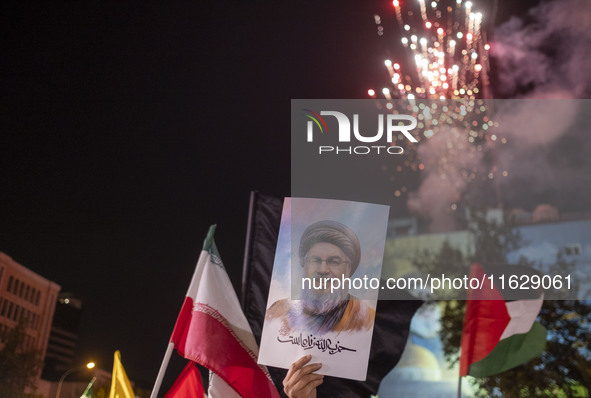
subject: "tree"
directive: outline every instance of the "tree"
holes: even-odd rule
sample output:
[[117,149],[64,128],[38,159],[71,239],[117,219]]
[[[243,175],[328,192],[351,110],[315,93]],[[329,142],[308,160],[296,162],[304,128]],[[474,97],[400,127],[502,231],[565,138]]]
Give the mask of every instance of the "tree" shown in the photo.
[[[454,298],[465,298],[465,292],[453,291],[455,292],[447,292],[447,298],[445,292],[439,294],[441,309],[441,324],[440,337],[443,344],[443,351],[450,368],[454,366],[459,360],[459,349],[461,342],[461,333],[463,320],[463,316],[465,309],[465,301],[457,300]],[[413,261],[414,266],[423,272],[437,275],[444,274],[451,278],[458,277],[466,273],[469,265],[466,258],[459,249],[453,247],[446,239],[437,253],[426,251],[416,257]]]
[[25,390],[26,388],[34,389],[36,378],[41,368],[42,362],[39,352],[33,349],[26,349],[24,345],[25,335],[25,326],[22,320],[15,327],[6,331],[3,336],[4,346],[0,351],[0,398],[17,398],[26,397]]
[[[513,397],[558,396],[562,394],[567,398],[566,391],[573,387],[591,385],[591,302],[572,300],[545,300],[537,320],[548,329],[548,339],[545,352],[541,356],[513,369],[494,376],[476,380],[482,396],[501,397]],[[523,240],[507,220],[501,224],[487,221],[483,215],[473,214],[467,225],[473,239],[473,253],[465,255],[446,241],[436,254],[425,252],[417,256],[413,262],[423,273],[439,273],[443,272],[452,277],[464,275],[469,265],[476,262],[483,263],[506,263],[506,254],[524,245]],[[443,344],[445,357],[450,367],[458,363],[465,306],[465,300],[442,301],[442,311],[440,336]],[[555,264],[549,269],[552,274],[565,274],[573,271],[573,265],[566,262],[559,253]],[[518,262],[523,265],[533,265],[523,258]]]
[[[540,356],[520,366],[497,375],[482,379],[478,382],[488,396],[551,397],[561,396],[566,397],[573,396],[567,392],[574,387],[581,387],[588,388],[591,384],[591,357],[590,353],[591,343],[591,302],[575,300],[564,300],[568,295],[564,294],[552,300],[545,300],[537,320],[548,330],[548,337],[545,352]],[[568,274],[574,270],[574,264],[565,261],[559,252],[555,264],[549,268],[550,274]],[[505,391],[512,395],[500,393]],[[575,282],[574,290],[578,288]]]

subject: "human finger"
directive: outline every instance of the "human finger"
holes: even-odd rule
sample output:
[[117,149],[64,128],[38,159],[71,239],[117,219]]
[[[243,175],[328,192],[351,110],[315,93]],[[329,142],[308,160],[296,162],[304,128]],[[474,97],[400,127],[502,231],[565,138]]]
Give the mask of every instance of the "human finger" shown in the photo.
[[298,359],[298,360],[291,364],[287,374],[284,379],[284,383],[285,385],[285,380],[287,380],[291,378],[295,372],[299,370],[303,366],[311,360],[311,355],[308,354]]
[[[320,379],[310,381],[302,392],[304,397],[310,397],[313,391],[315,392],[315,389],[323,383],[324,377],[318,378]],[[311,396],[315,397],[317,395],[315,394]]]
[[292,374],[288,380],[286,376],[286,381],[295,384],[305,376],[310,374],[318,370],[322,367],[322,363],[313,363],[315,364],[310,364],[295,370]]
[[308,397],[313,390],[319,385],[323,382],[324,376],[316,374],[309,374],[302,377],[294,377],[290,382],[286,383],[284,390],[288,396],[293,398],[300,397]]

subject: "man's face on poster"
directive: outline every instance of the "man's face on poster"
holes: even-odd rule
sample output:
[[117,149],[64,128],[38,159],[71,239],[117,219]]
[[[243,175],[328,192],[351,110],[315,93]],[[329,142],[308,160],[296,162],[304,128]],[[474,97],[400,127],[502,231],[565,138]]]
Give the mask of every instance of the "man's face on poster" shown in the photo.
[[319,315],[325,314],[341,306],[343,302],[349,300],[348,284],[343,282],[334,287],[335,279],[341,282],[343,278],[350,278],[360,263],[360,257],[361,251],[359,241],[354,232],[344,224],[331,220],[323,220],[308,226],[300,238],[299,253],[300,264],[303,268],[303,277],[309,280],[308,288],[302,287],[301,294],[302,304],[308,313]]
[[[313,245],[308,252],[305,258],[304,271],[304,276],[308,278],[320,280],[327,278],[336,278],[341,279],[343,276],[347,278],[351,276],[351,263],[341,248],[333,244],[325,242],[320,242]],[[318,295],[323,295],[330,294],[330,282],[326,282],[326,289],[317,289],[313,291]]]

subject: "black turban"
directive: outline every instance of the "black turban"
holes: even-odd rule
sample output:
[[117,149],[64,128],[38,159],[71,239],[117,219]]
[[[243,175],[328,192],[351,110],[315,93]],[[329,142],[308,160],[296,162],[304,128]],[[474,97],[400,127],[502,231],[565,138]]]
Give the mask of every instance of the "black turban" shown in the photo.
[[361,252],[359,240],[354,232],[350,228],[343,224],[335,221],[326,220],[317,222],[309,226],[304,232],[300,240],[299,253],[300,262],[303,266],[308,251],[317,243],[324,242],[332,244],[338,247],[344,252],[351,264],[351,274],[353,274],[359,265]]

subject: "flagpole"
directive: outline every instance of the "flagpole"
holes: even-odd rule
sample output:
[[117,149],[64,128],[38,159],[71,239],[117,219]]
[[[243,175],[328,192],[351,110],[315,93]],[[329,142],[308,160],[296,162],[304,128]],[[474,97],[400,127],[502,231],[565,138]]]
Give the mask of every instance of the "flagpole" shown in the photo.
[[246,289],[248,277],[248,266],[250,258],[250,249],[251,243],[252,227],[254,208],[254,204],[256,199],[257,191],[250,191],[249,207],[248,214],[244,256],[243,265],[242,281],[241,292],[241,304],[243,309],[247,308],[246,307]]
[[171,355],[174,349],[174,343],[169,342],[160,368],[153,388],[151,393],[150,398],[156,398],[159,391],[169,362],[171,357]]
[[461,394],[462,386],[462,378],[461,374],[458,378],[458,393],[457,397],[460,398],[462,397],[462,392]]
[[[152,391],[150,398],[156,398],[162,383],[164,376],[166,370],[171,356],[174,349],[174,343],[171,341],[169,341],[163,360]],[[204,259],[207,254],[208,253],[202,249],[197,263],[188,289],[185,297],[191,297],[193,300],[195,297],[195,288],[194,286],[197,282],[197,274],[200,262]],[[212,238],[213,240],[213,235],[216,228],[216,224],[210,226],[204,243],[204,247]]]

